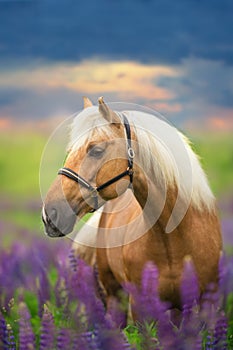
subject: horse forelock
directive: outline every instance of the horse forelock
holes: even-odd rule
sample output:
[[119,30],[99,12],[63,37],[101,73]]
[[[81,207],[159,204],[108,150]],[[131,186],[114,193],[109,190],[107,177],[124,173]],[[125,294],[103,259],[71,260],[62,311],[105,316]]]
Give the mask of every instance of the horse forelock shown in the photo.
[[71,125],[70,132],[70,139],[68,145],[68,150],[74,151],[78,149],[82,145],[92,139],[94,134],[98,131],[98,136],[104,138],[102,137],[110,138],[110,129],[107,121],[103,118],[99,112],[98,107],[94,106],[89,108],[85,109],[75,117]]

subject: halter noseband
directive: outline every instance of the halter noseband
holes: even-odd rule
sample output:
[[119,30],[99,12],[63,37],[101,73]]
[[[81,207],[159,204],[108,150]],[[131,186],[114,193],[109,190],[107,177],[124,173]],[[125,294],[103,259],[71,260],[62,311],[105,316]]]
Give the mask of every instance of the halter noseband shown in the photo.
[[130,186],[132,186],[133,178],[133,159],[135,155],[134,151],[131,145],[131,131],[129,122],[126,116],[123,113],[123,118],[126,135],[127,143],[128,166],[126,170],[118,175],[107,181],[101,185],[97,187],[93,186],[78,174],[71,169],[65,167],[61,168],[58,172],[59,175],[63,175],[74,181],[78,183],[90,191],[94,200],[94,206],[92,210],[89,212],[93,212],[99,208],[98,197],[98,192],[109,186],[124,177],[128,175],[130,179]]

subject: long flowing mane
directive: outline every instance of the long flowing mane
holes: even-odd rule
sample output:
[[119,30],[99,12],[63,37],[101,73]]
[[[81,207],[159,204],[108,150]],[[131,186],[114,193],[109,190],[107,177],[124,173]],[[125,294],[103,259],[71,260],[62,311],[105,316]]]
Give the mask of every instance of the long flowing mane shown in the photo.
[[[206,176],[200,164],[198,157],[191,148],[190,142],[187,137],[163,120],[147,113],[135,111],[124,112],[132,125],[135,131],[139,145],[139,153],[138,155],[140,164],[146,173],[150,172],[157,183],[164,181],[168,187],[176,187],[180,192],[183,201],[190,200],[190,204],[199,210],[213,210],[215,203],[215,199],[209,187]],[[71,126],[70,141],[68,147],[70,152],[77,150],[81,145],[92,137],[94,131],[98,130],[98,135],[110,138],[111,129],[99,112],[98,107],[93,106],[82,111],[74,120]],[[189,163],[191,173],[185,174],[186,164],[180,164],[185,172],[179,172],[177,163],[181,156],[181,152],[186,153],[185,158],[183,161]],[[176,136],[174,140],[174,132]]]

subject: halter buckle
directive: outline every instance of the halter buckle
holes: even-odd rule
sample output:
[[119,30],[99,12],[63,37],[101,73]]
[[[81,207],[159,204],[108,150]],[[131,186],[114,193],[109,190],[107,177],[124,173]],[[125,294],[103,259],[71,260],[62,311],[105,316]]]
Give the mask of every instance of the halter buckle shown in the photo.
[[134,170],[132,168],[128,167],[127,170],[129,176],[132,176],[134,174]]

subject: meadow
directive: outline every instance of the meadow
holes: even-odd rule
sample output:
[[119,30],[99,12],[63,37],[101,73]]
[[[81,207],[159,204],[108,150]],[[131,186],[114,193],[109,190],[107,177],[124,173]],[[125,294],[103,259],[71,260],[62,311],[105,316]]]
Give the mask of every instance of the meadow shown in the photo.
[[194,269],[190,261],[186,261],[181,291],[183,306],[182,321],[178,328],[172,323],[166,305],[160,301],[157,294],[150,290],[156,290],[158,276],[156,267],[150,264],[145,267],[141,289],[129,284],[125,288],[133,293],[140,320],[137,324],[131,323],[122,331],[116,325],[123,315],[114,305],[107,315],[103,304],[96,295],[96,272],[75,256],[71,249],[72,240],[67,239],[50,239],[44,235],[40,216],[41,204],[38,176],[41,156],[47,137],[43,133],[27,131],[21,132],[14,131],[10,133],[0,132],[0,280],[0,349],[77,349],[84,350],[94,349],[105,350],[135,349],[139,350],[156,349],[233,349],[233,183],[233,137],[229,134],[223,133],[191,135],[195,150],[201,157],[203,166],[207,173],[213,190],[218,200],[224,240],[224,252],[220,264],[220,290],[211,294],[211,285],[206,294],[206,303],[201,309],[197,300],[197,283]]

